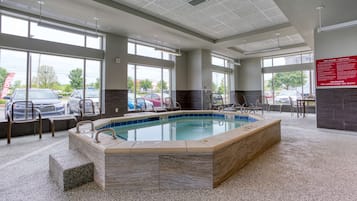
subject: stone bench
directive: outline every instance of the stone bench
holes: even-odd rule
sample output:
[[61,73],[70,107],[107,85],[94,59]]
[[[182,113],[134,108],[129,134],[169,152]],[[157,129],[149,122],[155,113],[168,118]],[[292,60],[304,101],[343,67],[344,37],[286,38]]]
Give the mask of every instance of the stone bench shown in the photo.
[[72,150],[70,150],[63,152],[54,154],[50,154],[49,159],[49,169],[50,175],[63,191],[71,189],[93,181],[94,169],[94,164],[86,157],[80,153]]

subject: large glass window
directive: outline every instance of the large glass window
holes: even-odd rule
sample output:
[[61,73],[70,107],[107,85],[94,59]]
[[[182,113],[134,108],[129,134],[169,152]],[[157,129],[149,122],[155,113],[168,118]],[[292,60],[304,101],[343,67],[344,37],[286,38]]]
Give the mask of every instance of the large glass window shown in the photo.
[[135,101],[136,98],[141,98],[145,99],[145,104],[148,109],[155,107],[162,107],[163,102],[165,97],[170,97],[170,71],[168,68],[158,67],[153,67],[138,65],[129,64],[128,67],[128,110],[142,109],[143,106]]
[[[300,98],[306,98],[315,96],[314,78],[314,70],[299,70],[306,68],[303,64],[313,62],[313,54],[310,52],[305,52],[301,53],[285,55],[282,55],[270,57],[266,57],[262,59],[262,67],[271,67],[268,71],[270,73],[264,73],[263,77],[264,81],[264,88],[263,88],[265,99],[269,104],[290,104],[289,97],[294,101]],[[296,70],[285,71],[284,66],[285,66],[294,64],[302,64],[299,66],[294,67]]]
[[274,102],[274,90],[273,88],[274,84],[272,78],[273,74],[271,73],[265,73],[264,76],[264,94],[265,100],[262,100],[269,104],[273,104]]
[[288,55],[282,55],[278,56],[268,57],[263,58],[263,67],[273,67],[280,66],[297,64],[308,63],[312,63],[313,61],[313,54],[310,52],[302,52],[304,53],[300,53]]
[[292,101],[296,102],[297,99],[302,98],[314,97],[312,74],[312,70],[307,70],[303,71],[296,71],[284,72],[268,73],[264,74],[264,95],[267,99],[269,104],[290,104],[289,97],[291,97]]
[[97,36],[99,37],[88,36],[87,34],[86,39],[86,47],[96,49],[102,49],[102,37]]
[[229,68],[233,67],[232,66],[232,65],[229,64],[233,64],[233,60],[226,58],[213,55],[211,57],[211,64],[217,66]]
[[222,95],[225,104],[231,103],[230,102],[230,91],[228,75],[227,73],[212,72],[212,93],[216,93]]
[[[7,111],[10,111],[10,107],[13,102],[27,100],[33,102],[36,108],[40,110],[43,117],[62,115],[69,113],[79,113],[79,102],[83,99],[91,99],[95,106],[95,112],[99,112],[100,104],[101,62],[96,60],[90,60],[67,57],[27,52],[14,51],[10,50],[0,49],[0,82],[1,88],[0,111],[0,119],[4,119]],[[29,65],[26,64],[29,60]]]
[[21,19],[3,15],[1,17],[1,32],[7,34],[15,35],[24,37],[28,37],[28,22],[27,20],[23,20]]
[[[67,44],[85,47],[97,49],[102,49],[102,35],[95,36],[92,34],[86,33],[86,31],[77,30],[70,28],[62,27],[62,26],[46,22],[42,22],[40,23],[33,21],[5,15],[1,15],[1,32],[3,33],[25,37],[27,37],[49,41]],[[30,29],[28,24],[30,23]]]
[[[4,120],[6,116],[6,113],[10,106],[10,99],[16,88],[17,89],[26,89],[27,71],[27,52],[0,49],[0,96],[1,94],[0,103],[0,120]],[[26,94],[23,95],[26,97]]]
[[129,41],[128,44],[128,54],[132,54],[137,55],[154,58],[159,59],[168,60],[172,60],[173,58],[173,56],[168,52],[162,50],[165,50],[175,52],[175,50],[164,47],[165,48],[155,48],[155,46],[153,44],[152,46],[148,45]]
[[31,22],[30,33],[31,38],[40,39],[55,42],[63,43],[67,44],[80,46],[84,46],[84,35],[73,33],[52,28],[41,25],[41,27],[38,23],[34,22]]

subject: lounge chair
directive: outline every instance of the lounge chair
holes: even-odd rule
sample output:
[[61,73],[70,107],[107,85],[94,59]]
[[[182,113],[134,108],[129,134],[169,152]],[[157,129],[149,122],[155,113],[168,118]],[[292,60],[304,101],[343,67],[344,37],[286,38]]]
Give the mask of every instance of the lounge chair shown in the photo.
[[7,139],[7,143],[10,144],[11,143],[12,127],[13,124],[20,124],[34,122],[34,127],[38,121],[38,125],[39,139],[43,138],[42,137],[42,119],[40,110],[34,107],[34,105],[32,101],[16,101],[12,103],[11,108],[7,113],[8,127]]
[[174,102],[172,98],[170,97],[166,97],[164,100],[164,104],[165,108],[169,111],[172,111],[181,110],[181,106],[178,102]]
[[214,110],[218,110],[231,111],[236,111],[236,107],[235,109],[234,104],[224,104],[224,102],[223,98],[221,94],[213,93],[212,94],[211,100],[212,102],[212,107],[210,107]]
[[79,102],[80,115],[80,119],[83,120],[89,119],[92,120],[98,119],[102,117],[101,111],[100,107],[98,113],[96,112],[95,107],[93,100],[89,99],[81,99]]

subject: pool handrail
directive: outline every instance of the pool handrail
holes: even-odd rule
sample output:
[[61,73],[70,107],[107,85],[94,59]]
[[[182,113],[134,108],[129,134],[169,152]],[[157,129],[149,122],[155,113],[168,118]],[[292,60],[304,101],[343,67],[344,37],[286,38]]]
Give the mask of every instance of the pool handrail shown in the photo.
[[79,134],[80,133],[79,128],[79,126],[86,124],[91,124],[91,131],[94,131],[94,125],[93,121],[89,120],[83,120],[85,121],[81,121],[76,124],[76,133]]
[[97,143],[100,143],[99,138],[99,134],[103,133],[104,132],[108,132],[108,131],[112,133],[113,140],[114,139],[116,139],[116,133],[114,129],[110,128],[103,128],[105,129],[98,130],[96,133],[94,141]]

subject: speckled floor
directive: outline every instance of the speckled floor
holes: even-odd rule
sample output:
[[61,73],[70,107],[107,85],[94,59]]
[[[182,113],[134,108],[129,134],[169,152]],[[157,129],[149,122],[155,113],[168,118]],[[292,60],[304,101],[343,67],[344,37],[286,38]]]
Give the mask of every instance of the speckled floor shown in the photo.
[[287,201],[308,200],[334,201],[357,200],[357,133],[353,132],[321,129],[316,128],[315,116],[310,114],[304,119],[293,117],[288,113],[281,113],[269,112],[265,114],[266,118],[282,118],[282,139],[281,143],[273,147],[254,160],[221,185],[213,190],[147,191],[143,192],[127,191],[105,192],[98,188],[94,182],[66,192],[61,192],[54,182],[49,178],[48,167],[48,155],[55,152],[59,152],[67,149],[68,145],[66,132],[57,132],[54,139],[49,134],[45,134],[42,140],[32,136],[13,138],[11,145],[6,145],[5,139],[0,140],[0,201],[27,200],[35,201],[80,200],[88,201],[93,200],[123,200],[127,201],[136,200],[154,201],[163,200],[218,201],[257,200]]

